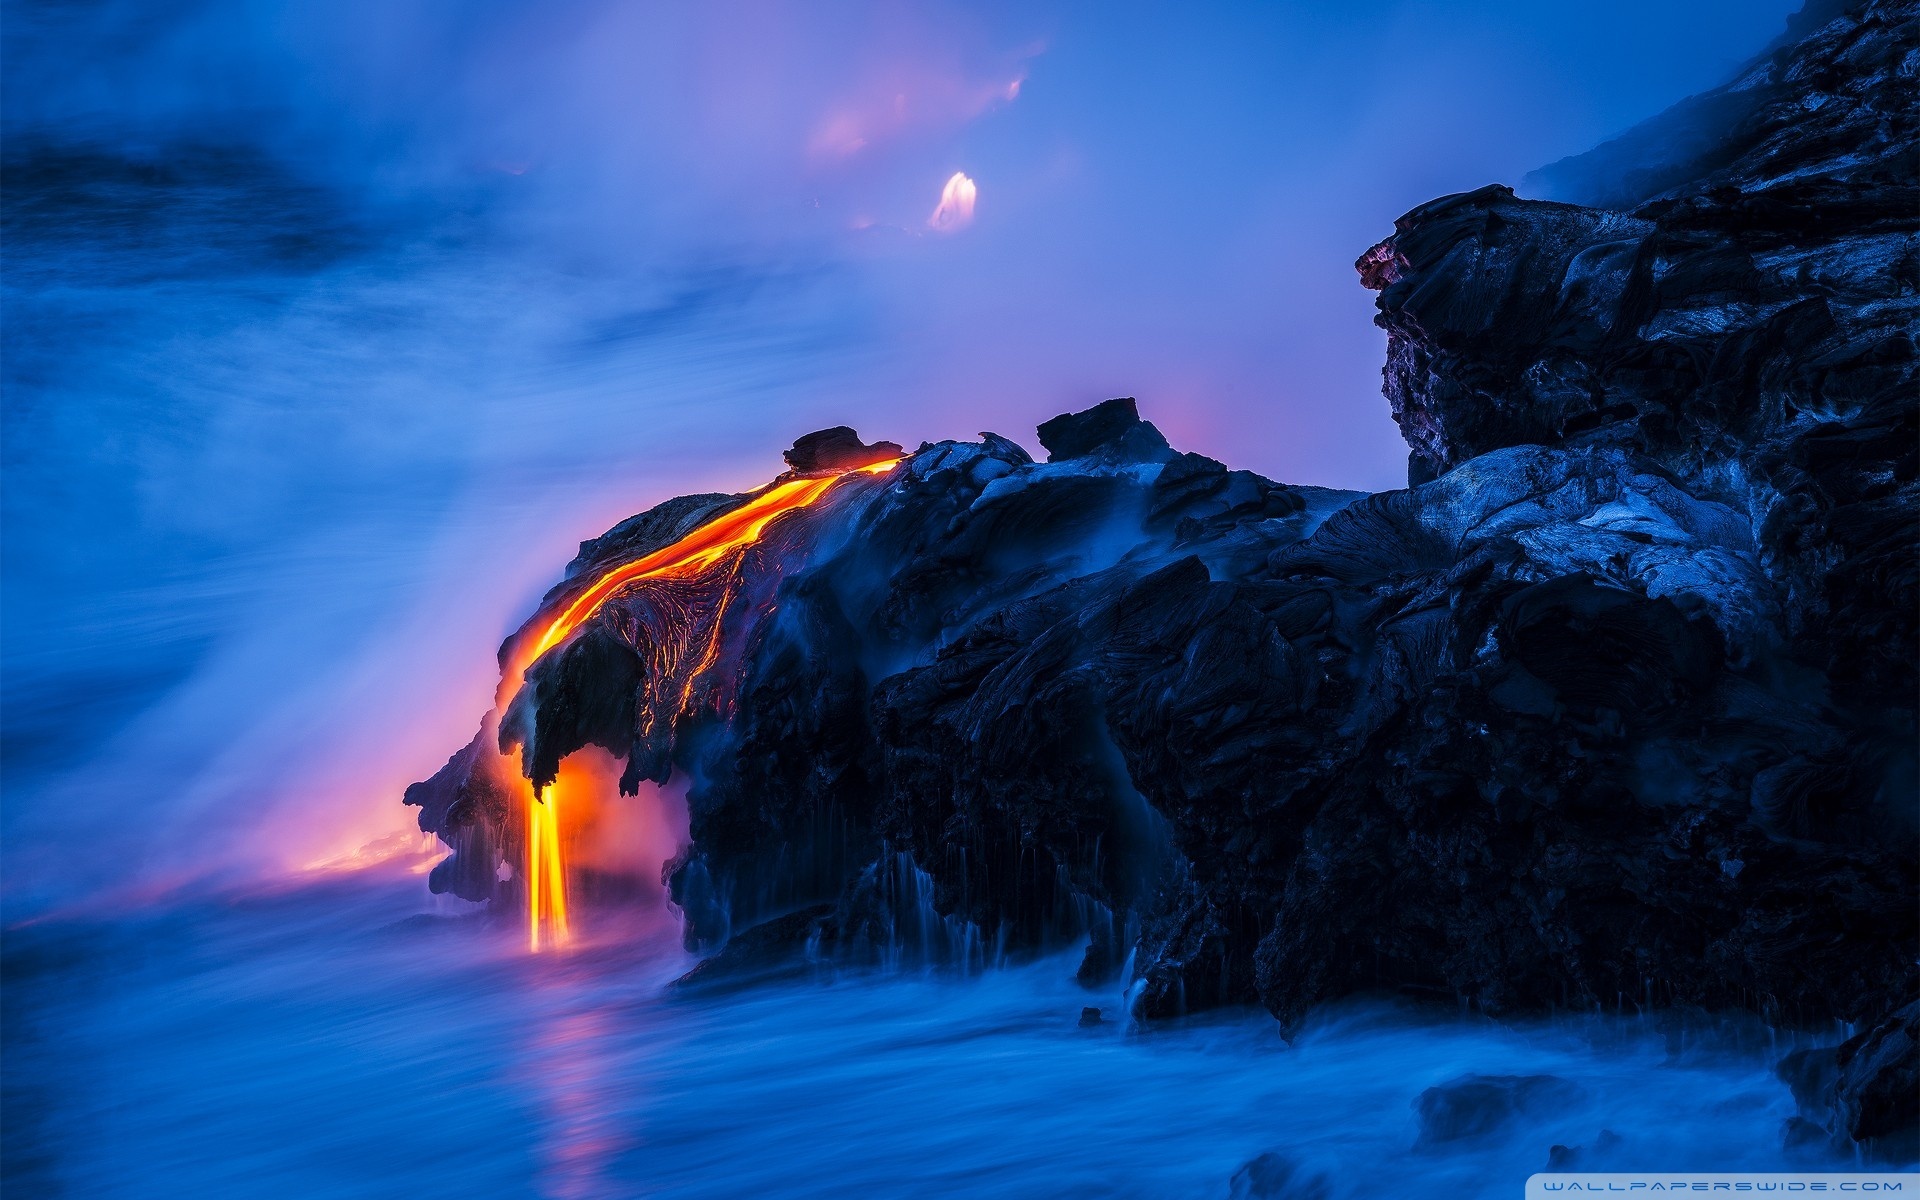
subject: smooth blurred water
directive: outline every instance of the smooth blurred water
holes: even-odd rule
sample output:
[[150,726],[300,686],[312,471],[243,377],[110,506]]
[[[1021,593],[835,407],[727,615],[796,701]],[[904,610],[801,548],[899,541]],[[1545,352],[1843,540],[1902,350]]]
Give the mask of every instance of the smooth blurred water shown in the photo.
[[[1233,1010],[1139,1028],[1121,1019],[1119,998],[1072,983],[1073,958],[1058,957],[974,976],[823,974],[814,979],[682,997],[663,986],[688,965],[665,922],[603,923],[591,943],[565,956],[528,956],[519,930],[431,906],[417,883],[347,882],[156,911],[105,923],[49,922],[9,931],[6,963],[7,1195],[258,1197],[615,1196],[1225,1196],[1240,1165],[1271,1151],[1324,1178],[1327,1196],[1516,1196],[1555,1144],[1613,1147],[1581,1165],[1644,1169],[1777,1168],[1790,1098],[1769,1067],[1788,1047],[1761,1031],[1612,1016],[1505,1023],[1379,1001],[1332,1008],[1289,1047],[1265,1013]],[[1417,1151],[1414,1100],[1425,1089],[1467,1073],[1556,1075],[1579,1088],[1578,1101],[1475,1139]],[[1101,1006],[1108,1021],[1080,1028],[1084,1005]]]

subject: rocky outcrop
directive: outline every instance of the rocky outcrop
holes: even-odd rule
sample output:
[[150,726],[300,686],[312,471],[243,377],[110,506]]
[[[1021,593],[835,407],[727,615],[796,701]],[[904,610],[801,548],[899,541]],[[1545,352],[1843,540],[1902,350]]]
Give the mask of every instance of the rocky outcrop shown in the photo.
[[[529,665],[503,720],[407,797],[456,849],[434,886],[512,900],[517,818],[488,774],[509,748],[536,782],[588,743],[628,759],[624,786],[684,777],[692,843],[666,869],[691,944],[762,964],[802,937],[842,961],[981,961],[1052,946],[1086,944],[1082,979],[1125,983],[1135,1016],[1258,1001],[1292,1030],[1316,1003],[1366,989],[1455,997],[1488,1012],[1691,1005],[1871,1027],[1815,1089],[1831,1136],[1898,1146],[1900,1082],[1912,1076],[1911,1002],[1916,951],[1916,614],[1915,165],[1909,111],[1912,3],[1870,3],[1802,25],[1690,175],[1663,168],[1658,193],[1624,211],[1524,200],[1496,186],[1416,208],[1358,264],[1390,337],[1385,392],[1412,449],[1409,489],[1369,496],[1287,486],[1172,447],[1126,398],[1043,424],[1044,464],[1005,437],[924,445],[888,471],[853,473],[705,571],[628,585]],[[570,604],[598,577],[748,503],[747,496],[674,500],[587,544],[542,613]],[[788,459],[800,474],[888,461],[847,429],[802,438]]]
[[1911,55],[1920,36],[1916,36],[1911,8],[1898,3],[1867,4],[1857,0],[1809,0],[1776,41],[1723,85],[1687,99],[1608,143],[1536,171],[1523,182],[1534,195],[1605,209],[1630,210],[1657,198],[1703,194],[1727,185],[1748,192],[1800,177],[1871,180],[1898,154],[1911,152],[1914,121]]
[[882,441],[869,445],[861,441],[856,431],[849,427],[839,426],[803,436],[783,455],[791,470],[802,475],[825,471],[842,472],[899,458],[905,452],[898,443]]
[[1800,1141],[1827,1142],[1847,1154],[1858,1148],[1871,1159],[1908,1163],[1920,1158],[1920,1001],[1915,1001],[1873,1027],[1836,1046],[1796,1051],[1780,1062],[1777,1073],[1790,1086],[1802,1114],[1789,1122],[1788,1136]]
[[1430,1148],[1452,1142],[1480,1140],[1503,1130],[1513,1121],[1524,1116],[1563,1112],[1582,1095],[1579,1088],[1563,1079],[1548,1075],[1512,1076],[1466,1075],[1423,1091],[1413,1102],[1420,1130],[1415,1149]]
[[1175,456],[1166,441],[1151,424],[1140,421],[1135,400],[1129,397],[1108,400],[1084,412],[1060,415],[1038,426],[1037,436],[1049,456],[1049,462],[1104,456],[1116,461],[1163,462]]
[[1920,310],[1920,117],[1915,116],[1915,5],[1871,2],[1803,25],[1806,36],[1765,57],[1729,87],[1745,114],[1693,165],[1704,173],[1656,193],[1628,212],[1522,200],[1500,186],[1435,201],[1400,218],[1395,235],[1361,258],[1363,281],[1381,292],[1379,324],[1390,333],[1385,393],[1412,449],[1409,477],[1418,484],[1488,451],[1524,444],[1620,447],[1685,481],[1690,491],[1740,510],[1753,528],[1758,556],[1782,604],[1786,634],[1863,708],[1913,705],[1916,654],[1909,615],[1920,602],[1915,566],[1916,312]]

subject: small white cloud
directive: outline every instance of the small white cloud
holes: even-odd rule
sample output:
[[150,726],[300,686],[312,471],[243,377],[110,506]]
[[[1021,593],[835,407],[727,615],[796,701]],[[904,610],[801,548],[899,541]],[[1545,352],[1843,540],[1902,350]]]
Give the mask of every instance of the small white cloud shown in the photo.
[[936,232],[951,233],[967,227],[973,219],[978,189],[974,181],[963,172],[956,172],[947,180],[936,208],[928,219],[927,225]]

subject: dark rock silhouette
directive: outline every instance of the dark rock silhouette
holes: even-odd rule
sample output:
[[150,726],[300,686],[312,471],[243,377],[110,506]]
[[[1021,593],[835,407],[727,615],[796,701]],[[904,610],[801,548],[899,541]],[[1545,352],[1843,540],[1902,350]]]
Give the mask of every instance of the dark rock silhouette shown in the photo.
[[1590,1145],[1570,1146],[1558,1143],[1550,1147],[1545,1169],[1549,1171],[1591,1170],[1604,1168],[1619,1157],[1625,1140],[1609,1129],[1601,1129]]
[[882,441],[869,445],[861,441],[857,433],[849,427],[840,426],[802,435],[783,456],[793,471],[802,474],[827,471],[839,472],[876,464],[900,457],[904,452],[900,444]]
[[813,905],[763,922],[730,937],[724,949],[706,958],[669,986],[681,991],[739,987],[804,974],[808,968],[801,954],[810,941],[817,941],[834,912],[831,905]]
[[1160,462],[1174,457],[1172,450],[1156,428],[1139,418],[1135,400],[1129,397],[1108,400],[1084,412],[1059,415],[1038,427],[1037,435],[1042,445],[1049,453],[1049,462],[1101,456],[1119,461]]
[[[628,758],[624,788],[684,776],[693,844],[666,871],[692,947],[716,950],[750,927],[754,963],[806,935],[848,962],[980,961],[1085,941],[1087,983],[1126,977],[1135,1017],[1257,1001],[1291,1033],[1317,1003],[1368,989],[1451,997],[1489,1013],[1682,1004],[1868,1027],[1826,1064],[1796,1063],[1806,1126],[1899,1157],[1913,1123],[1916,867],[1917,523],[1916,220],[1920,199],[1908,61],[1916,4],[1905,0],[1805,20],[1770,58],[1768,89],[1718,125],[1716,148],[1663,167],[1628,212],[1531,201],[1495,186],[1422,205],[1358,262],[1390,338],[1384,390],[1411,448],[1409,489],[1370,496],[1283,485],[1171,447],[1125,398],[1043,424],[1044,464],[1004,437],[926,445],[885,475],[849,475],[815,506],[777,519],[719,575],[628,588],[532,665],[508,718],[407,795],[456,851],[432,883],[476,899],[513,893],[494,871],[521,838],[482,745],[519,748],[534,779],[589,742]],[[691,497],[661,505],[588,544],[542,610],[570,601],[599,571],[668,544],[746,497]],[[892,458],[842,428],[808,436],[787,457],[798,473]]]
[[1845,1154],[1857,1145],[1872,1159],[1906,1164],[1920,1158],[1920,1001],[1913,1002],[1880,1023],[1837,1046],[1795,1051],[1780,1062],[1777,1073],[1790,1087],[1802,1114],[1789,1121],[1788,1140],[1803,1144],[1829,1143]]
[[1477,1140],[1499,1132],[1517,1117],[1557,1112],[1579,1098],[1579,1089],[1564,1079],[1547,1075],[1515,1076],[1467,1075],[1423,1091],[1414,1103],[1420,1130],[1415,1148],[1427,1148],[1450,1142]]
[[1915,43],[1911,11],[1897,4],[1868,5],[1856,0],[1812,0],[1788,21],[1784,34],[1724,85],[1689,98],[1604,145],[1533,172],[1523,183],[1538,195],[1598,208],[1629,210],[1664,195],[1705,192],[1724,184],[1750,191],[1811,170],[1830,178],[1868,177],[1912,135],[1911,81],[1900,60]]
[[1258,1156],[1241,1166],[1229,1180],[1229,1200],[1327,1200],[1333,1193],[1323,1176],[1303,1170],[1291,1160],[1279,1154],[1270,1152]]

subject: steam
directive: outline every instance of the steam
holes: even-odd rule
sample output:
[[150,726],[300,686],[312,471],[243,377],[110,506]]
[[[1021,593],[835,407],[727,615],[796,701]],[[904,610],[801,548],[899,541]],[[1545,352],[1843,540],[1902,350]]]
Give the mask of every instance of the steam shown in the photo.
[[[1291,481],[1382,487],[1398,482],[1405,450],[1376,394],[1380,346],[1349,260],[1410,205],[1582,149],[1681,94],[1716,81],[1709,46],[1763,42],[1778,22],[1765,4],[1660,16],[1663,37],[1610,45],[1581,71],[1526,72],[1595,36],[1548,6],[1521,31],[1407,5],[1332,16],[1284,6],[1179,26],[1057,7],[721,4],[666,8],[594,0],[476,5],[104,0],[88,5],[8,4],[5,61],[4,467],[4,893],[9,916],[105,891],[143,898],[192,880],[248,880],[383,852],[411,818],[397,797],[467,739],[498,675],[486,648],[517,627],[582,539],[669,495],[763,484],[796,433],[841,423],[902,442],[1013,433],[1094,398],[1133,393],[1176,443]],[[931,186],[959,161],[993,185],[993,218],[953,238],[923,237]],[[977,194],[965,175],[948,180],[935,225],[961,227]]]
[[957,172],[948,179],[943,188],[939,202],[926,224],[936,232],[953,233],[972,223],[977,195],[977,187],[974,181],[963,172]]

